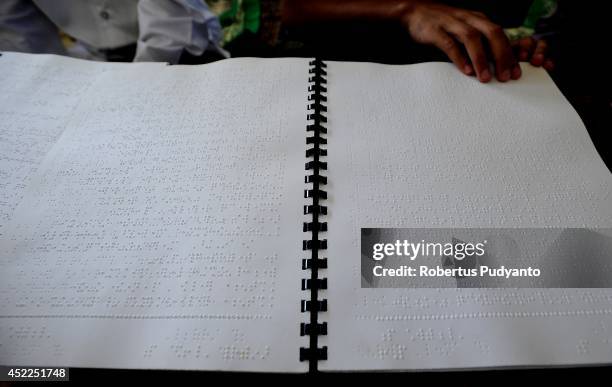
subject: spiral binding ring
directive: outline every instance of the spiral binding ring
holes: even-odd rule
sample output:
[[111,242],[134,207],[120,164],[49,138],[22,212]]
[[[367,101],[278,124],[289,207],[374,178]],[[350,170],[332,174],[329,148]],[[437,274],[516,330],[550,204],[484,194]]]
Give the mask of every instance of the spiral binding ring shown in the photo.
[[320,133],[325,134],[327,133],[327,129],[326,128],[319,125],[315,125],[314,124],[310,125],[307,125],[307,131],[314,131],[316,128]]
[[[319,155],[315,153],[313,156],[315,160],[307,162],[305,165],[305,169],[308,170],[315,170],[316,168],[317,172],[319,169],[324,170],[328,169],[327,168],[327,164],[326,162],[318,161]],[[318,146],[322,143],[318,142],[314,142],[314,144]]]
[[326,206],[316,205],[305,205],[304,208],[304,213],[305,215],[318,213],[317,214],[327,215],[327,208]]
[[313,280],[309,279],[302,279],[302,290],[309,290],[313,288],[313,286],[319,287],[317,288],[320,289],[327,289],[327,277],[322,279]]
[[327,230],[327,223],[322,223],[304,222],[303,232],[315,231],[316,230],[322,232],[326,232]]
[[327,150],[318,148],[320,149],[311,148],[306,151],[306,157],[313,157],[315,153],[319,155],[320,156],[327,156]]
[[327,259],[325,258],[321,258],[316,260],[310,259],[303,259],[302,262],[302,269],[305,270],[311,269],[311,268],[316,266],[317,268],[326,269],[327,267]]
[[313,334],[313,333],[319,335],[326,335],[327,333],[327,323],[325,322],[323,323],[314,325],[306,323],[301,323],[300,328],[300,335],[303,336]]
[[303,250],[323,250],[327,249],[327,240],[304,240],[303,243]]
[[311,175],[309,176],[305,176],[305,183],[313,183],[316,181],[320,183],[318,184],[323,184],[323,185],[327,184],[327,177],[321,175],[317,175],[315,176]]
[[[316,196],[320,199],[327,199],[327,192],[325,191],[320,190],[314,191],[316,190],[310,190],[306,189],[305,191],[304,189],[304,198],[313,198]],[[318,183],[320,184],[320,180]]]
[[[304,312],[316,312],[320,311],[322,312],[327,311],[327,300],[322,300],[312,301],[306,300],[302,300],[301,303],[301,311]],[[316,290],[315,286],[310,290]]]
[[305,183],[313,186],[304,190],[304,198],[312,200],[312,204],[304,205],[304,213],[309,219],[303,223],[303,231],[311,234],[309,239],[303,240],[302,250],[310,252],[310,258],[302,259],[302,270],[310,270],[310,278],[302,278],[301,283],[301,290],[310,292],[310,300],[301,300],[301,312],[309,313],[310,319],[308,323],[300,323],[300,335],[309,337],[309,347],[300,347],[300,361],[308,361],[310,371],[317,371],[318,361],[327,360],[327,346],[318,347],[318,336],[327,335],[327,322],[319,322],[320,313],[327,311],[327,300],[319,298],[318,290],[327,289],[327,278],[319,277],[319,269],[327,269],[327,258],[320,258],[320,253],[327,248],[327,240],[322,238],[319,233],[327,232],[327,223],[322,221],[321,216],[327,215],[327,207],[320,203],[328,198],[328,193],[323,189],[327,182],[327,177],[322,175],[321,171],[327,170],[327,163],[321,159],[327,156],[327,150],[321,147],[327,144],[327,140],[321,136],[327,133],[327,128],[322,125],[328,121],[325,115],[327,108],[325,104],[328,98],[322,94],[327,92],[326,85],[326,64],[318,58],[310,62],[308,86],[307,120],[311,122],[306,127],[307,133],[313,134],[306,137],[306,144],[311,146],[306,151],[306,156],[309,160],[305,163],[305,170],[309,172],[305,177]]

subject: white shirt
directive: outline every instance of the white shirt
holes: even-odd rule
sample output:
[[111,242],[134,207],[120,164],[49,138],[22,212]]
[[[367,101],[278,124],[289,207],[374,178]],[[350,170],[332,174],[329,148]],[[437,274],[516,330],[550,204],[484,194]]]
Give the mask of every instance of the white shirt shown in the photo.
[[0,49],[27,52],[48,52],[62,54],[66,53],[58,42],[57,27],[86,45],[95,49],[110,49],[136,43],[138,47],[134,61],[161,61],[176,63],[184,49],[193,55],[200,55],[207,50],[214,50],[228,56],[219,46],[221,35],[221,28],[218,19],[209,9],[204,0],[0,0]]

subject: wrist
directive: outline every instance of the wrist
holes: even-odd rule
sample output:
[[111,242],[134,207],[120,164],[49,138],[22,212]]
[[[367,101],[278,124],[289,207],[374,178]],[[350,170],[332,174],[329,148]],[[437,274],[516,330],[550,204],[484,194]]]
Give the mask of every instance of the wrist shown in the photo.
[[389,8],[390,15],[389,17],[390,19],[400,21],[404,19],[407,15],[413,11],[416,1],[410,0],[401,0],[394,3],[392,7]]

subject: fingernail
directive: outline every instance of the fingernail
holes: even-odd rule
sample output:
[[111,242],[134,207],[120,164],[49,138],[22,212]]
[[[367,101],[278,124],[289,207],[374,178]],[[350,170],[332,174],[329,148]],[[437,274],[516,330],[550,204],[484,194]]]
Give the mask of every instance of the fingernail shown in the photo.
[[533,56],[532,60],[532,64],[536,65],[540,65],[543,63],[544,59],[544,55],[542,54],[537,54]]
[[471,65],[467,64],[464,67],[464,73],[468,75],[471,75],[473,73],[473,69]]
[[490,70],[486,69],[482,71],[480,75],[480,81],[484,82],[488,82],[491,78]]
[[515,65],[512,70],[512,79],[518,79],[522,75],[522,71],[519,65]]
[[500,81],[504,82],[509,80],[511,75],[510,70],[506,69],[500,75]]

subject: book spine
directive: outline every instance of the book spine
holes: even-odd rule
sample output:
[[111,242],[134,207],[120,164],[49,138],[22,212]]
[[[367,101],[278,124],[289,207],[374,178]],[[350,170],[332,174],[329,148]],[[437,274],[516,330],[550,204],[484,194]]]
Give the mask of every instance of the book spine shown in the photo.
[[308,216],[302,230],[310,235],[303,241],[303,250],[309,253],[310,257],[302,260],[302,270],[310,271],[310,275],[302,279],[301,284],[302,291],[309,291],[309,300],[301,300],[301,313],[308,313],[309,321],[300,324],[300,335],[309,337],[309,346],[300,348],[300,361],[308,361],[310,372],[316,372],[319,361],[327,359],[327,346],[318,347],[318,337],[327,334],[327,322],[322,322],[320,312],[327,312],[327,300],[319,297],[319,290],[327,289],[327,278],[322,276],[322,269],[327,269],[327,259],[322,256],[327,248],[327,240],[322,236],[327,230],[327,223],[323,221],[327,212],[327,206],[323,204],[327,197],[327,193],[324,189],[327,183],[327,177],[323,174],[327,167],[326,159],[327,153],[325,135],[328,131],[324,125],[327,121],[326,114],[327,109],[326,102],[326,64],[318,58],[309,63],[309,80],[308,91],[306,141],[307,145],[305,167],[306,171],[305,182],[309,188],[305,189],[304,196],[309,202],[304,208],[304,214]]

